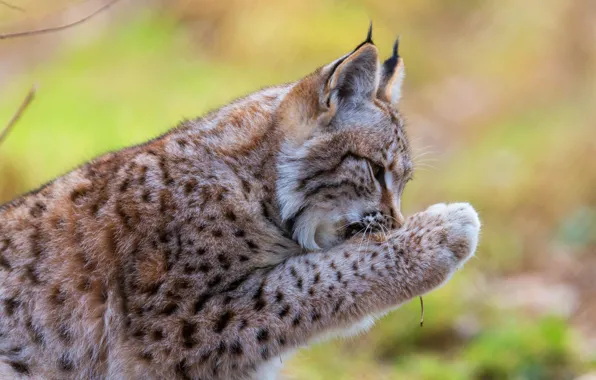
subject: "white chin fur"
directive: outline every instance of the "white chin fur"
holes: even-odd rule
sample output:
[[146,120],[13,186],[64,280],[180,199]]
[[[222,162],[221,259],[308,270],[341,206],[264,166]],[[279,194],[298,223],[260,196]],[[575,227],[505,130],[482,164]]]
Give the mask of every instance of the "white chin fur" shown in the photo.
[[319,250],[320,248],[315,239],[316,229],[318,224],[316,219],[315,221],[309,212],[308,216],[303,216],[298,219],[294,227],[293,238],[304,248],[308,250]]
[[338,240],[336,232],[336,225],[329,217],[328,213],[314,211],[316,212],[307,212],[296,221],[293,237],[302,247],[308,250],[317,250],[329,248],[337,244]]

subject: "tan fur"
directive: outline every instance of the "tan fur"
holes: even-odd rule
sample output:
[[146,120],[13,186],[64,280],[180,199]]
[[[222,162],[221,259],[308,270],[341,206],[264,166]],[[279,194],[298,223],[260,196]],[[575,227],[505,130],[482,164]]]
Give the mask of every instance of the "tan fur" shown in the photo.
[[444,283],[475,251],[479,227],[478,217],[469,205],[437,205],[404,221],[399,211],[399,198],[412,170],[402,119],[393,104],[370,97],[378,93],[379,71],[376,46],[366,43],[348,55],[297,82],[262,90],[199,119],[188,121],[155,140],[103,156],[0,208],[0,377],[47,379],[251,379],[274,378],[272,361],[324,335],[357,325],[370,327],[371,318]]

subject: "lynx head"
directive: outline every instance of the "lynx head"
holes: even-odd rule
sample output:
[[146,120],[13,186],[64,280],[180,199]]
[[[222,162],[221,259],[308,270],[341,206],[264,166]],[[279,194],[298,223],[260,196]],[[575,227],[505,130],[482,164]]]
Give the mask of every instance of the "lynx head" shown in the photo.
[[312,250],[333,246],[359,232],[375,232],[399,227],[404,223],[400,210],[400,198],[405,185],[412,173],[409,144],[405,134],[403,120],[397,109],[404,73],[404,64],[398,52],[398,42],[395,43],[392,56],[381,64],[369,30],[368,38],[353,51],[297,82],[281,104],[278,114],[279,125],[283,128],[285,139],[278,161],[277,197],[281,210],[281,215],[293,237],[302,247]]

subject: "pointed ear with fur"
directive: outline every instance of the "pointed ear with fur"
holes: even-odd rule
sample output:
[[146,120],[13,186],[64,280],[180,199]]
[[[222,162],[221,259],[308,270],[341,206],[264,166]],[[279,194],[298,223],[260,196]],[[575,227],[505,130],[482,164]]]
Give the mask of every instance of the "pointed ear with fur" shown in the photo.
[[291,90],[279,107],[278,116],[279,123],[284,126],[285,133],[289,141],[299,144],[311,135],[316,126],[327,125],[337,112],[342,104],[356,103],[363,100],[372,100],[377,94],[380,75],[380,71],[377,48],[373,44],[371,34],[372,30],[369,30],[368,38],[352,52],[340,58],[299,81]]
[[378,98],[387,101],[395,107],[397,106],[401,97],[401,89],[404,77],[405,77],[405,68],[403,60],[399,54],[399,38],[394,43],[392,56],[384,62],[381,71],[381,79],[377,95]]
[[328,71],[328,77],[322,89],[320,99],[323,107],[326,107],[331,110],[336,110],[339,105],[349,102],[356,102],[367,99],[372,99],[376,94],[379,82],[379,72],[378,51],[371,41],[367,40],[353,52],[337,61],[322,72]]

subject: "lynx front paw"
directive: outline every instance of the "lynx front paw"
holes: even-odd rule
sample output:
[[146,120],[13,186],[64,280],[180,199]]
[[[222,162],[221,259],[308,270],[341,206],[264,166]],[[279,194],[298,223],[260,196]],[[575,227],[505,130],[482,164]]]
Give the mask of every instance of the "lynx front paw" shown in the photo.
[[467,203],[459,203],[445,204],[444,203],[434,205],[428,208],[425,213],[432,217],[437,217],[445,232],[444,237],[447,240],[443,242],[456,258],[460,265],[473,255],[476,249],[478,243],[480,228],[481,224],[477,213],[472,206]]
[[442,262],[455,269],[467,261],[475,252],[478,242],[480,227],[480,222],[476,211],[467,203],[442,204],[432,205],[425,211],[411,217],[405,227],[411,235],[420,237],[419,243],[423,256],[430,255]]

